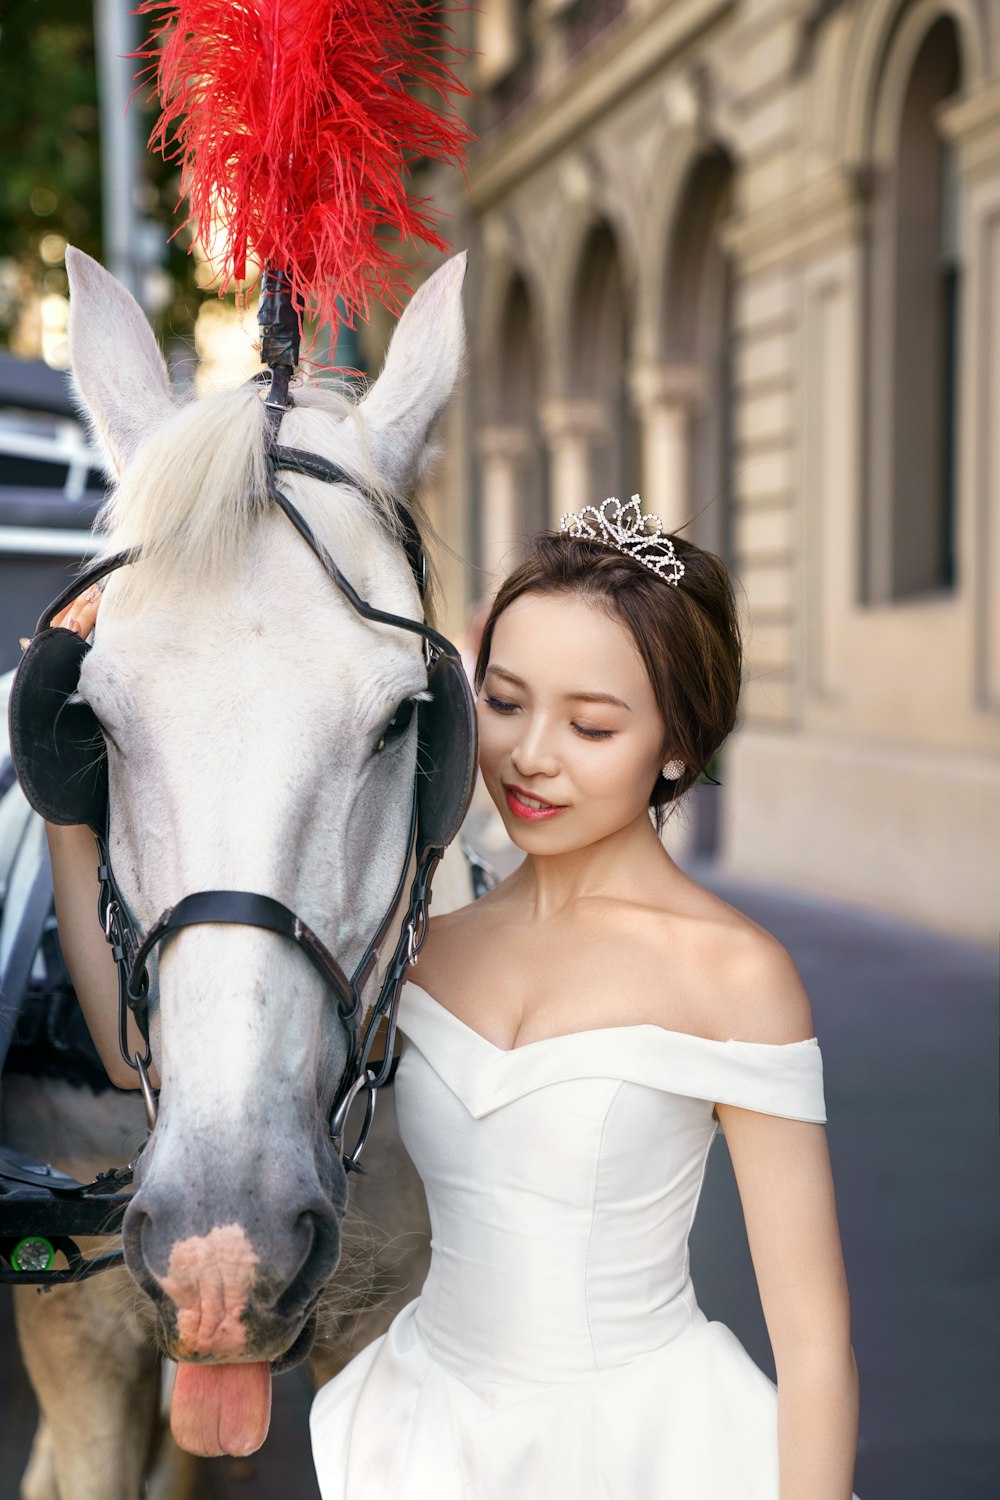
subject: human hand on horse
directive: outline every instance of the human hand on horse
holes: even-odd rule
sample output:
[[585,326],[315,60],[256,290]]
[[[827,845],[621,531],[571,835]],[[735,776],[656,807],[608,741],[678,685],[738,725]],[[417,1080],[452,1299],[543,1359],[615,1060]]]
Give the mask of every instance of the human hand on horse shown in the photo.
[[102,595],[102,591],[98,583],[94,583],[54,617],[51,622],[53,626],[73,630],[84,639],[89,636],[94,627]]
[[[95,582],[52,618],[51,625],[71,630],[80,635],[85,641],[94,628],[102,594],[99,584]],[[30,641],[30,637],[22,637],[20,641],[22,649],[26,649]]]

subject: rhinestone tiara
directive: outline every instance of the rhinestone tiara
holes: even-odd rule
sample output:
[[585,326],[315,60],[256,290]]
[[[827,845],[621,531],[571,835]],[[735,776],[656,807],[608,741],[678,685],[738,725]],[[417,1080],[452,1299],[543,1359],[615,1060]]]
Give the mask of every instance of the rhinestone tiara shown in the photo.
[[635,493],[628,504],[622,504],[617,497],[607,497],[599,507],[587,506],[579,513],[566,513],[560,519],[560,530],[574,537],[601,542],[629,555],[662,578],[666,583],[676,586],[686,567],[677,556],[672,540],[663,530],[659,516],[642,514],[640,497]]

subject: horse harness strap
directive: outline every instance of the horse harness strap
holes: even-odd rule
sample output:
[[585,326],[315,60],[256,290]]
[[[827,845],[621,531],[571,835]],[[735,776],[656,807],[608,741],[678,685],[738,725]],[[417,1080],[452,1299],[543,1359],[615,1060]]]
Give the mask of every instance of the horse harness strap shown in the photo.
[[[271,474],[276,470],[293,472],[328,483],[339,482],[354,484],[351,476],[328,461],[306,451],[276,444],[271,447]],[[403,529],[403,544],[421,599],[426,597],[428,579],[427,560],[421,536],[409,508],[397,502],[396,510]],[[315,552],[320,553],[320,546],[307,526],[306,539]],[[270,497],[285,509],[280,494],[272,482]]]
[[[331,1108],[331,1136],[347,1170],[363,1171],[358,1162],[371,1125],[376,1091],[392,1077],[397,1008],[406,968],[416,961],[425,936],[432,875],[447,845],[456,834],[467,809],[475,776],[475,712],[467,679],[457,648],[428,624],[377,609],[360,596],[327,553],[293,503],[279,490],[276,476],[282,469],[331,483],[356,484],[353,476],[319,456],[271,443],[267,454],[269,496],[296,528],[343,597],[362,618],[418,635],[423,640],[431,698],[418,704],[419,760],[414,786],[405,857],[390,905],[350,978],[316,933],[283,903],[269,896],[247,891],[213,890],[187,894],[141,934],[116,881],[109,856],[109,816],[106,755],[95,758],[92,750],[100,728],[88,705],[73,700],[89,645],[73,632],[51,626],[52,618],[86,587],[138,558],[136,551],[120,551],[91,565],[47,607],[17,670],[10,698],[11,749],[17,773],[30,804],[50,822],[90,824],[99,848],[99,916],[117,966],[119,985],[119,1043],[123,1058],[139,1075],[150,1127],[156,1122],[156,1100],[149,1083],[149,961],[160,943],[187,926],[219,923],[252,926],[271,931],[297,945],[334,996],[348,1034],[349,1058]],[[363,993],[378,966],[381,950],[403,902],[412,865],[409,896],[397,941],[362,1033]],[[422,599],[426,591],[426,560],[419,532],[407,507],[398,505],[404,547]],[[367,1091],[365,1118],[355,1146],[345,1151],[344,1132],[352,1102]],[[126,1021],[131,1011],[146,1043],[145,1055],[131,1052]],[[375,1036],[383,1019],[387,1022],[385,1055],[376,1066],[369,1062]]]
[[184,897],[173,907],[166,910],[146,935],[133,959],[128,981],[130,995],[134,995],[151,952],[162,940],[180,929],[205,923],[249,925],[268,930],[299,944],[307,957],[336,998],[340,1015],[346,1022],[354,1018],[358,999],[340,965],[314,932],[284,904],[271,897],[229,890],[207,890]]

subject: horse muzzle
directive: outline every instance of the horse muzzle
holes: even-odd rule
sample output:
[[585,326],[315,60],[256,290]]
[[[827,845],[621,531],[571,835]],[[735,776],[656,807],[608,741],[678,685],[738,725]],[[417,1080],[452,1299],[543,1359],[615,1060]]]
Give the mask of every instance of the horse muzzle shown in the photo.
[[307,1332],[320,1294],[339,1260],[343,1204],[335,1204],[318,1190],[294,1193],[267,1204],[263,1189],[238,1195],[244,1207],[227,1212],[224,1201],[209,1209],[207,1194],[184,1198],[150,1182],[139,1189],[126,1213],[122,1231],[126,1268],[155,1307],[158,1340],[164,1353],[178,1362],[280,1364],[283,1368],[305,1356],[312,1341]]

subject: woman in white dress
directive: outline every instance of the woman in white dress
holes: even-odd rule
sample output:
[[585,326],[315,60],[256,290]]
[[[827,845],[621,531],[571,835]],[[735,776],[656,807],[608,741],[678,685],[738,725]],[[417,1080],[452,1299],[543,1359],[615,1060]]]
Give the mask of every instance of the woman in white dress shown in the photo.
[[[686,876],[665,851],[654,825],[705,769],[736,721],[742,653],[732,588],[720,559],[676,537],[651,538],[637,508],[609,502],[536,539],[526,562],[501,587],[485,629],[476,674],[483,778],[525,862],[481,901],[435,920],[399,1009],[404,1045],[395,1090],[401,1133],[426,1186],[432,1226],[432,1265],[422,1293],[314,1399],[312,1444],[323,1500],[852,1500],[859,1384],[826,1136],[821,1056],[807,996],[790,955],[773,936]],[[720,1123],[727,1137],[779,1380],[776,1388],[727,1327],[700,1311],[689,1272],[688,1242],[709,1152]]]
[[[525,862],[483,900],[435,921],[400,1008],[403,1049],[395,1091],[402,1136],[425,1183],[432,1222],[432,1264],[423,1292],[315,1398],[310,1426],[322,1500],[851,1500],[859,1404],[848,1297],[827,1148],[821,1057],[807,996],[790,956],[773,937],[681,872],[657,837],[666,810],[695,782],[736,723],[742,653],[732,587],[719,559],[679,538],[650,537],[637,509],[610,503],[536,539],[527,562],[501,587],[485,627],[476,671],[483,778]],[[727,1327],[700,1311],[689,1271],[688,1242],[710,1148],[721,1123],[733,1162],[778,1376],[777,1389]],[[116,1052],[111,1003],[87,1016],[103,1056]],[[93,590],[61,622],[87,636],[100,602]],[[53,858],[64,885],[71,852],[57,838]]]

